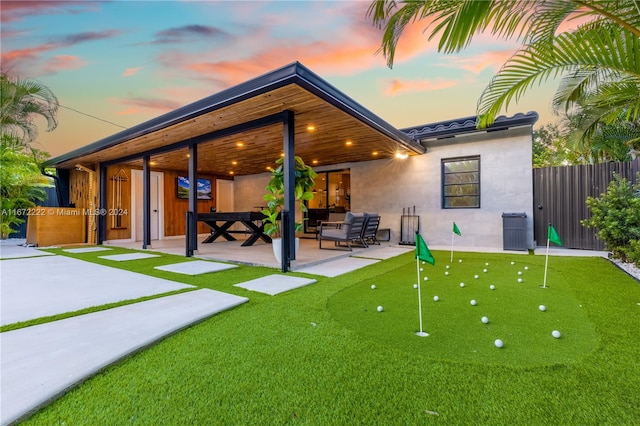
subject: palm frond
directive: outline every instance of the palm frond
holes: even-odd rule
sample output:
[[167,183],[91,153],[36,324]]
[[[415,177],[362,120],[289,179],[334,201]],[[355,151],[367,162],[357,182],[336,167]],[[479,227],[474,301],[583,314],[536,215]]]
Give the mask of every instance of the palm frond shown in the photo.
[[550,78],[569,72],[599,68],[640,80],[640,61],[638,53],[630,56],[629,52],[640,52],[640,40],[632,34],[619,27],[611,25],[607,27],[589,31],[582,31],[575,33],[562,33],[552,39],[542,39],[523,48],[512,56],[484,90],[478,103],[479,126],[485,127],[493,122],[498,113],[513,101],[517,102],[526,91]]

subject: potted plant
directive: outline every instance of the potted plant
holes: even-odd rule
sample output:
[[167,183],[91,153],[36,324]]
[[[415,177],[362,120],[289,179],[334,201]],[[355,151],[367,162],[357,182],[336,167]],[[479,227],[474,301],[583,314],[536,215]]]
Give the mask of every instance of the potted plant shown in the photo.
[[[264,224],[265,222],[264,233],[272,237],[274,254],[279,263],[281,254],[281,228],[280,213],[284,204],[284,157],[280,157],[276,162],[277,166],[275,169],[270,167],[271,175],[271,179],[266,188],[267,192],[263,197],[267,204],[267,208],[261,211],[265,215]],[[313,199],[313,194],[311,191],[314,185],[314,180],[317,175],[311,167],[305,164],[301,157],[295,155],[294,160],[295,172],[294,183],[294,198],[303,213],[308,210],[304,202]],[[302,231],[303,227],[302,221],[295,221],[295,231],[298,232]],[[296,252],[300,241],[296,237]]]

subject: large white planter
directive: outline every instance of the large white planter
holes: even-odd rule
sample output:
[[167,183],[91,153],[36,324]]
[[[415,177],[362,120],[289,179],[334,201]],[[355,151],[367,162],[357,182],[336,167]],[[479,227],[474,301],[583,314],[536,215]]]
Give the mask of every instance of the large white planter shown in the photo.
[[[281,253],[282,255],[282,239],[280,238],[272,238],[272,247],[274,255],[278,264],[282,263]],[[299,244],[300,240],[296,236],[295,241],[295,250],[296,258],[299,248]]]

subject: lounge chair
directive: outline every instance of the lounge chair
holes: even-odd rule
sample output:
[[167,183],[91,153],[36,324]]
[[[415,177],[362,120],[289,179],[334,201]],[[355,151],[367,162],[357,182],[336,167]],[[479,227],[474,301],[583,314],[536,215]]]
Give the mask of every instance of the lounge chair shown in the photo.
[[321,222],[318,236],[319,244],[319,248],[322,249],[322,240],[334,241],[335,247],[344,247],[339,243],[345,243],[347,248],[352,251],[351,243],[357,242],[366,247],[366,244],[363,239],[363,232],[365,228],[365,222],[366,218],[363,213],[355,213],[347,212],[343,222]]
[[370,244],[374,244],[381,245],[377,238],[377,234],[380,222],[380,216],[376,213],[365,213],[366,220],[365,222],[365,226],[363,230],[362,240],[367,247]]

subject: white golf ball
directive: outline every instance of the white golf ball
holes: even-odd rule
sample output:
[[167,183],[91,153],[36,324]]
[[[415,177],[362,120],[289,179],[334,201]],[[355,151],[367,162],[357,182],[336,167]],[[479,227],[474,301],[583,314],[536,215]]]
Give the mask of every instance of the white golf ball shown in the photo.
[[378,312],[383,312],[383,308],[382,306],[378,306],[377,309]]
[[448,277],[449,273],[448,270],[447,272],[446,270],[445,275],[447,275]]
[[489,319],[485,316],[484,315],[481,319],[482,323],[487,324],[489,321]]
[[437,296],[435,296],[434,295],[433,300],[437,302],[438,300],[439,302],[439,297]]
[[517,282],[518,280],[518,283],[522,283],[523,282],[522,278],[518,278]]
[[517,274],[518,275],[522,275],[522,271],[518,271]]
[[423,271],[425,270],[422,268],[420,268],[421,273]]
[[464,287],[466,285],[464,283],[460,283],[460,287]]
[[376,289],[376,286],[375,285],[371,285],[371,289]]
[[424,281],[428,281],[428,277],[424,277]]
[[485,268],[486,269],[483,269],[484,274],[485,273],[489,271]]
[[524,269],[527,270],[528,270],[528,266],[525,266]]
[[448,269],[451,267],[448,265],[446,265],[445,268]]
[[478,279],[479,277],[479,275],[474,275],[474,279]]
[[495,288],[495,286],[494,285],[490,285],[489,289],[490,288],[492,290],[496,289]]
[[470,303],[472,306],[476,306],[477,304],[476,300],[471,300]]
[[552,332],[552,336],[557,339],[561,337],[561,333],[557,330],[553,330]]
[[516,263],[512,261],[510,264],[513,265]]
[[418,284],[414,284],[413,287],[415,289],[419,288],[418,287]]
[[539,310],[543,312],[547,310],[546,309],[545,305],[539,305]]
[[502,340],[498,339],[496,339],[494,343],[497,348],[501,348],[503,347],[503,343]]
[[489,266],[489,263],[487,262],[486,261],[485,266]]
[[421,262],[422,266],[423,265],[427,263],[424,261]]
[[462,259],[459,259],[459,263],[462,263]]

